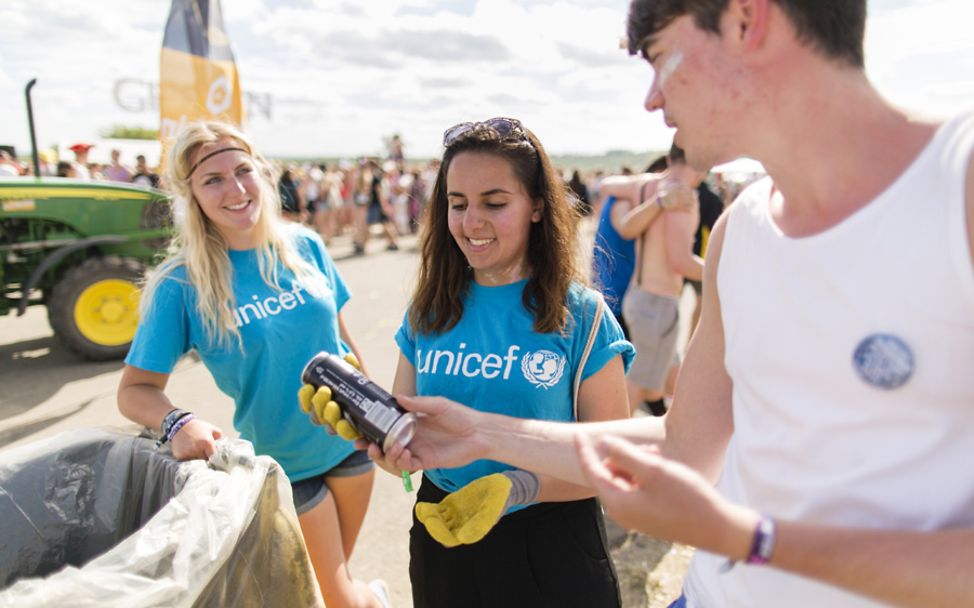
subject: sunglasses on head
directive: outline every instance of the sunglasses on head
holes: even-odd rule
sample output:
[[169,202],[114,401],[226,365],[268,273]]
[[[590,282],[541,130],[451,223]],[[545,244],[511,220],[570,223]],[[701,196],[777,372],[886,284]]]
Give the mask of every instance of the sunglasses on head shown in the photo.
[[443,139],[443,146],[448,147],[465,136],[479,130],[484,130],[492,133],[500,139],[505,139],[518,134],[528,142],[525,131],[519,120],[505,117],[496,117],[479,122],[463,122],[451,127],[444,132]]

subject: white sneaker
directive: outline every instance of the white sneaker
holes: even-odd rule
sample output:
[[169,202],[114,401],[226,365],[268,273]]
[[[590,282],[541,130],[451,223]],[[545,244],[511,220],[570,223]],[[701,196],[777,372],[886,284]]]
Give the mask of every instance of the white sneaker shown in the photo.
[[368,586],[383,608],[392,608],[388,587],[385,581],[381,579],[374,579],[368,583]]

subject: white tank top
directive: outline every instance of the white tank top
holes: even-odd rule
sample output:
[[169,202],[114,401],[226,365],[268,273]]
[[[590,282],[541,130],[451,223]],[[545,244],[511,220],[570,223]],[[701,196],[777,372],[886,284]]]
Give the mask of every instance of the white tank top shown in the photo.
[[[856,527],[928,530],[950,526],[974,526],[974,273],[965,226],[964,179],[974,142],[973,114],[946,122],[912,164],[877,198],[841,223],[817,235],[797,239],[784,236],[768,214],[772,183],[766,179],[745,191],[730,209],[717,278],[726,343],[725,366],[733,382],[733,432],[718,490],[729,499],[783,519]],[[726,574],[718,571],[724,559],[698,551],[684,587],[692,607],[864,608],[880,604],[767,567],[739,565]]]

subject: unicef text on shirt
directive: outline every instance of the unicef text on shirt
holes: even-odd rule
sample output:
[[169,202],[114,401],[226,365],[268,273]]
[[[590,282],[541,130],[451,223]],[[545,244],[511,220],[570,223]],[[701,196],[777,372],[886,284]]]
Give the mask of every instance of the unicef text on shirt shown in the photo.
[[509,379],[512,365],[518,358],[517,352],[521,349],[516,345],[510,346],[504,356],[493,353],[483,355],[475,352],[465,353],[466,343],[460,343],[459,351],[441,350],[423,352],[421,348],[416,350],[416,365],[417,373],[422,374],[462,375],[469,378],[482,376],[486,379],[492,379],[500,375],[503,367],[503,380]]
[[278,295],[271,295],[262,300],[256,293],[251,296],[254,302],[239,306],[234,312],[237,328],[250,324],[252,318],[263,319],[269,316],[275,316],[286,310],[291,310],[300,305],[305,305],[305,300],[301,293],[302,289],[300,285],[296,285],[292,290],[283,292]]

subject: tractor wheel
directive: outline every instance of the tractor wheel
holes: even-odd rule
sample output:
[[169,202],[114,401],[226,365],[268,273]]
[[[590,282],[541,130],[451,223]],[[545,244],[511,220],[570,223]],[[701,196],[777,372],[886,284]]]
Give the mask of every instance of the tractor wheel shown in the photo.
[[92,258],[68,270],[53,288],[48,303],[49,322],[59,340],[69,349],[90,360],[104,360],[124,358],[137,329],[139,300],[141,292],[138,284],[145,269],[134,260],[111,256],[101,258]]

